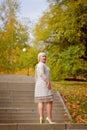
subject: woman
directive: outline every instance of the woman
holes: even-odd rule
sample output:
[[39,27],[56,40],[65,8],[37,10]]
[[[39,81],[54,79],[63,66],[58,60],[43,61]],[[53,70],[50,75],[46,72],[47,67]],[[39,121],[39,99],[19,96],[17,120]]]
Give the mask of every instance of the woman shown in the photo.
[[40,117],[40,124],[44,123],[43,122],[44,116],[44,103],[46,103],[46,107],[47,115],[46,122],[50,123],[50,124],[54,123],[52,121],[52,110],[53,94],[51,89],[50,78],[50,69],[46,66],[45,62],[46,64],[46,53],[42,52],[38,54],[38,63],[35,68],[35,82],[36,80],[35,85],[35,102],[38,103],[38,110]]

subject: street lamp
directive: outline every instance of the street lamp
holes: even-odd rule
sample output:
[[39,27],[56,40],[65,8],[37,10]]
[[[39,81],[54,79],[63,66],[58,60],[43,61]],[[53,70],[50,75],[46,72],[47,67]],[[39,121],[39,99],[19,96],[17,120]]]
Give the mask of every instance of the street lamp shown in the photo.
[[[29,77],[29,66],[28,64],[27,74]],[[25,52],[27,51],[26,48],[23,48],[22,51]]]
[[23,48],[23,52],[26,52],[26,48]]

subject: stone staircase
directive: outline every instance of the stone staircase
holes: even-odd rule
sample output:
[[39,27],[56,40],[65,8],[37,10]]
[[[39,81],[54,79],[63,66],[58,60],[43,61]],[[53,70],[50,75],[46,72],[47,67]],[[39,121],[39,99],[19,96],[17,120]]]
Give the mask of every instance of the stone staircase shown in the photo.
[[[39,124],[39,117],[37,108],[37,104],[34,103],[34,79],[35,78],[21,75],[0,75],[0,130],[38,130],[38,129],[45,130],[45,129],[50,130],[66,130],[64,129],[70,130],[70,128],[75,128],[75,125],[66,125],[67,123],[70,124],[72,120],[70,115],[64,102],[59,92],[54,92],[54,96],[53,109],[53,121],[54,121],[57,123],[53,125],[48,125],[45,123],[42,125]],[[45,116],[46,118],[46,110],[44,110]],[[86,126],[83,128],[87,128],[87,126]],[[79,128],[78,126],[77,124],[77,128]],[[82,126],[81,124],[81,126],[80,129]]]
[[[12,77],[11,75],[11,79],[8,75],[7,78],[10,80],[7,80],[5,76],[3,79],[0,83],[0,123],[39,123],[39,117],[37,108],[37,104],[34,103],[34,78],[32,78],[32,81],[30,77],[26,77],[26,81],[24,77],[20,76]],[[54,92],[54,96],[53,111],[53,120],[58,123],[62,123],[71,122],[71,118],[69,113],[67,109],[59,92]],[[45,116],[46,118],[46,110],[44,110]],[[4,80],[5,78],[5,81],[3,81]]]

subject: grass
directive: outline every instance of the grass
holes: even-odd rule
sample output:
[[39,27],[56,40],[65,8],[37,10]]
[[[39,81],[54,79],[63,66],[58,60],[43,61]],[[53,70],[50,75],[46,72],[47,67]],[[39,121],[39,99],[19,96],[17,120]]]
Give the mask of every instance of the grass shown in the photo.
[[73,121],[73,123],[87,123],[87,82],[83,82],[71,81],[62,81],[58,82],[52,82],[52,86],[54,91],[59,91],[63,97],[70,113],[72,117]]

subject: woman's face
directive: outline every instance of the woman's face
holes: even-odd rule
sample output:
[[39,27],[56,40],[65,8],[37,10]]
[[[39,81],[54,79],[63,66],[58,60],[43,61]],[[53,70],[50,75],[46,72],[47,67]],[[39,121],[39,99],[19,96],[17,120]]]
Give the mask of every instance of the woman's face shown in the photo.
[[40,61],[44,63],[46,63],[46,55],[44,55],[40,57]]

